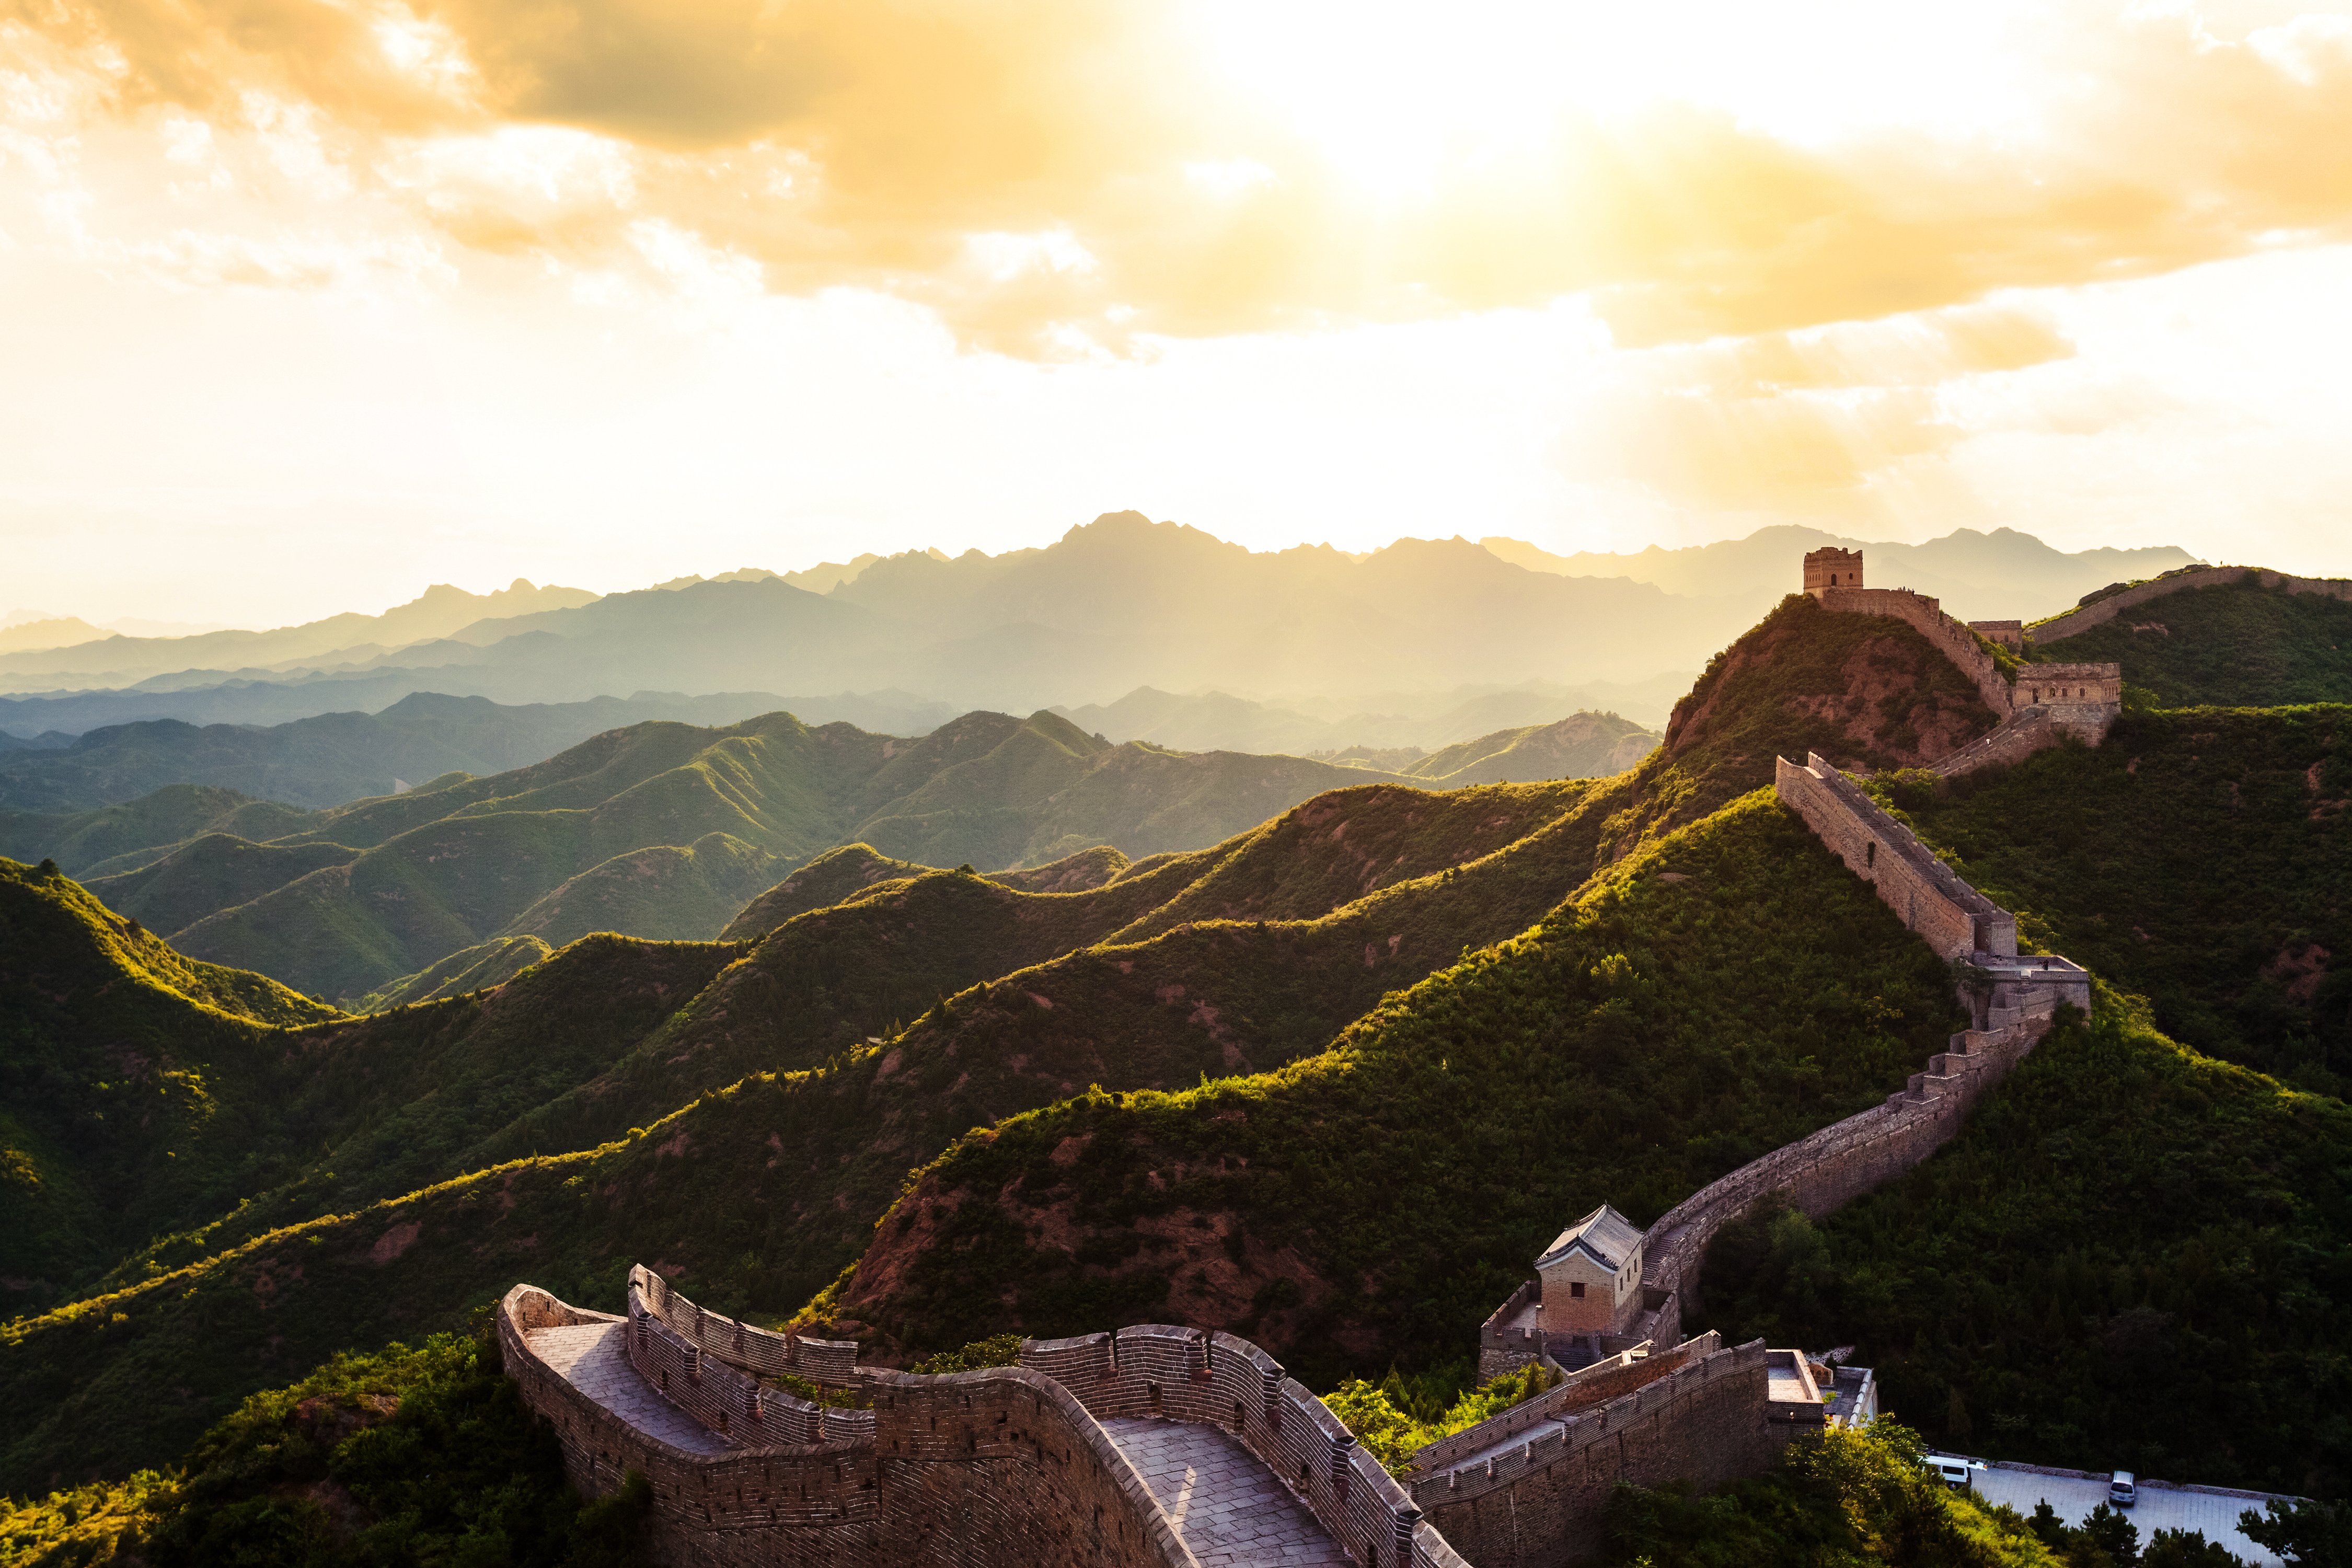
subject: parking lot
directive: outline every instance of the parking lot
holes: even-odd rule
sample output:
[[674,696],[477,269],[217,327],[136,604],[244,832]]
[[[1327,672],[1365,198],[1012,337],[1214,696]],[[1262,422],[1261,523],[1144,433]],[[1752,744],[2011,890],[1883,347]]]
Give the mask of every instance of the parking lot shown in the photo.
[[[2247,1499],[2175,1489],[2142,1481],[2136,1508],[2125,1511],[2138,1530],[2143,1548],[2158,1530],[2196,1530],[2251,1564],[2280,1564],[2280,1558],[2245,1538],[2237,1529],[2238,1515],[2244,1510],[2263,1511],[2263,1503]],[[1999,1466],[1971,1472],[1972,1486],[1979,1499],[2009,1505],[2030,1518],[2037,1503],[2046,1500],[2063,1520],[2077,1525],[2107,1498],[2106,1479],[2074,1479]]]

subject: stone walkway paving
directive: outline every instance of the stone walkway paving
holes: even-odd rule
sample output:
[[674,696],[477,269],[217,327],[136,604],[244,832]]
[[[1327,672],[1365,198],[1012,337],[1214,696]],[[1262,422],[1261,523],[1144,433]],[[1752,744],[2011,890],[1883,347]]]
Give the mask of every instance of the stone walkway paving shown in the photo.
[[1139,1472],[1186,1544],[1205,1568],[1346,1568],[1350,1560],[1301,1502],[1240,1441],[1213,1425],[1149,1418],[1113,1418],[1100,1424]]
[[526,1337],[530,1348],[570,1384],[635,1428],[692,1454],[717,1454],[730,1451],[734,1445],[709,1430],[657,1392],[627,1359],[625,1337],[628,1327],[625,1321],[533,1329]]

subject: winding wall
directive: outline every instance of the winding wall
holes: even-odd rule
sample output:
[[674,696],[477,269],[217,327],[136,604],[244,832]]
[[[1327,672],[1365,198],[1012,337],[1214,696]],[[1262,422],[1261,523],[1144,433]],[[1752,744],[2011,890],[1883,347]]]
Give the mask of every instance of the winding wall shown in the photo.
[[2259,568],[2235,566],[2182,569],[2052,617],[2025,629],[2033,643],[2044,645],[2076,635],[2107,622],[2125,610],[2175,593],[2252,581],[2270,588],[2352,601],[2352,580],[2304,578]]
[[[632,1468],[646,1474],[656,1495],[647,1542],[656,1561],[680,1568],[951,1564],[982,1568],[1127,1564],[1197,1568],[1197,1558],[1104,1423],[1150,1416],[1218,1426],[1284,1483],[1330,1538],[1366,1568],[1468,1568],[1402,1487],[1360,1449],[1344,1424],[1258,1347],[1230,1335],[1161,1325],[1023,1345],[1021,1366],[934,1377],[855,1367],[855,1345],[771,1333],[704,1310],[644,1268],[632,1269],[626,1318],[580,1310],[530,1285],[517,1285],[500,1306],[499,1332],[508,1371],[530,1405],[554,1426],[572,1484],[589,1497],[613,1492]],[[708,1446],[665,1440],[608,1393],[600,1400],[540,1352],[550,1329],[615,1336],[634,1385],[711,1436]],[[763,1384],[731,1360],[739,1348],[751,1363],[789,1363],[868,1394],[870,1410],[823,1408]],[[1198,1514],[1216,1507],[1213,1479],[1189,1504]]]

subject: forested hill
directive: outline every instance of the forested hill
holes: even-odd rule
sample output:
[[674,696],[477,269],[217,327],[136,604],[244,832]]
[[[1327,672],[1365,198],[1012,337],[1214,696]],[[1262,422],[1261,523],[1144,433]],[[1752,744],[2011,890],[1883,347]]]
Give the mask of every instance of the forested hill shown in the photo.
[[[1134,857],[1201,848],[1322,790],[1391,774],[1277,754],[1179,753],[1139,742],[1115,747],[1054,715],[968,714],[911,741],[774,713],[719,729],[656,721],[604,732],[531,766],[478,779],[454,772],[405,792],[313,813],[181,784],[130,803],[79,815],[0,814],[0,852],[57,859],[114,906],[170,935],[189,953],[267,973],[302,991],[352,1004],[374,994],[413,996],[436,989],[410,980],[478,949],[531,939],[555,947],[598,929],[665,940],[708,940],[792,868],[829,846],[862,840],[890,855],[931,865],[1038,866],[1097,845]],[[1647,731],[1607,715],[1578,715],[1559,723],[1498,732],[1440,756],[1412,781],[1424,786],[1607,771],[1654,743]]]
[[[110,1237],[110,1258],[0,1258],[0,1277],[47,1282],[0,1336],[0,1405],[26,1414],[0,1449],[0,1489],[110,1473],[170,1458],[248,1390],[288,1384],[332,1351],[446,1329],[522,1278],[592,1308],[613,1304],[628,1261],[647,1258],[717,1310],[833,1326],[887,1361],[1003,1331],[1183,1320],[1249,1332],[1317,1384],[1397,1368],[1435,1387],[1460,1379],[1477,1326],[1562,1221],[1607,1200],[1646,1222],[1706,1179],[1899,1088],[1956,1024],[1949,973],[1765,791],[1774,754],[1812,751],[1888,775],[1897,805],[2053,942],[2186,941],[2126,907],[2133,887],[2099,909],[2005,868],[2023,833],[2089,834],[2084,859],[2218,892],[2239,965],[2188,974],[2178,1016],[2230,1015],[2294,931],[2217,868],[2246,842],[2218,829],[2242,800],[2246,835],[2336,801],[2338,731],[2252,713],[2242,736],[2192,715],[2129,715],[2100,753],[2062,749],[1947,797],[1904,772],[1967,742],[1993,721],[1968,681],[1909,627],[1791,598],[1709,665],[1656,752],[1613,777],[1444,790],[1401,779],[1321,793],[1204,849],[1136,855],[1089,846],[1032,872],[988,877],[877,841],[814,858],[750,906],[718,943],[587,937],[544,956],[519,938],[451,967],[420,994],[490,982],[365,1018],[242,1024],[199,1071],[256,1160],[207,1163],[205,1186],[163,1187]],[[2167,1039],[2137,1000],[2107,991],[2094,1019],[2055,1033],[1945,1156],[1824,1227],[1745,1232],[1754,1290],[1700,1289],[1726,1323],[1767,1321],[1868,1346],[1906,1417],[1979,1450],[2070,1466],[2122,1455],[2189,1479],[2335,1495],[2347,1468],[2331,1412],[2348,1395],[2329,1335],[2345,1308],[2352,1133],[2315,1057],[2244,1034],[2203,1043],[2304,1076],[2304,1089]],[[146,1084],[76,1022],[78,1004],[46,1014],[37,1048],[63,1084]],[[2059,809],[2086,756],[2121,768],[2075,818]],[[79,1169],[61,1133],[37,1146],[11,1139],[33,1173]],[[2162,954],[2105,957],[2104,977],[2154,989]],[[2120,841],[2142,819],[2179,838],[2159,868]],[[27,870],[22,896],[62,909],[87,896]],[[2260,766],[2207,773],[2221,739]],[[992,777],[1048,754],[1014,748]],[[2323,869],[2296,896],[2334,899]],[[2193,1408],[2200,1448],[2174,1447]]]
[[2049,661],[2116,661],[2128,686],[2140,689],[2147,704],[2159,707],[2254,707],[2352,702],[2352,601],[2263,586],[2252,574],[2242,581],[2164,594],[2132,606],[2096,626],[2050,643],[2031,645],[2032,657]]

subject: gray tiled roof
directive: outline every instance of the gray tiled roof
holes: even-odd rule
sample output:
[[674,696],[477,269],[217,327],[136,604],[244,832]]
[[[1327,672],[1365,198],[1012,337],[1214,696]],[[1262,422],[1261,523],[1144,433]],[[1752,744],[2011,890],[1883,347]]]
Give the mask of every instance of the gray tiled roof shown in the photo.
[[1621,1268],[1642,1241],[1644,1234],[1612,1205],[1605,1203],[1565,1229],[1536,1261],[1538,1269],[1557,1261],[1571,1248],[1580,1247],[1604,1268],[1613,1271]]

